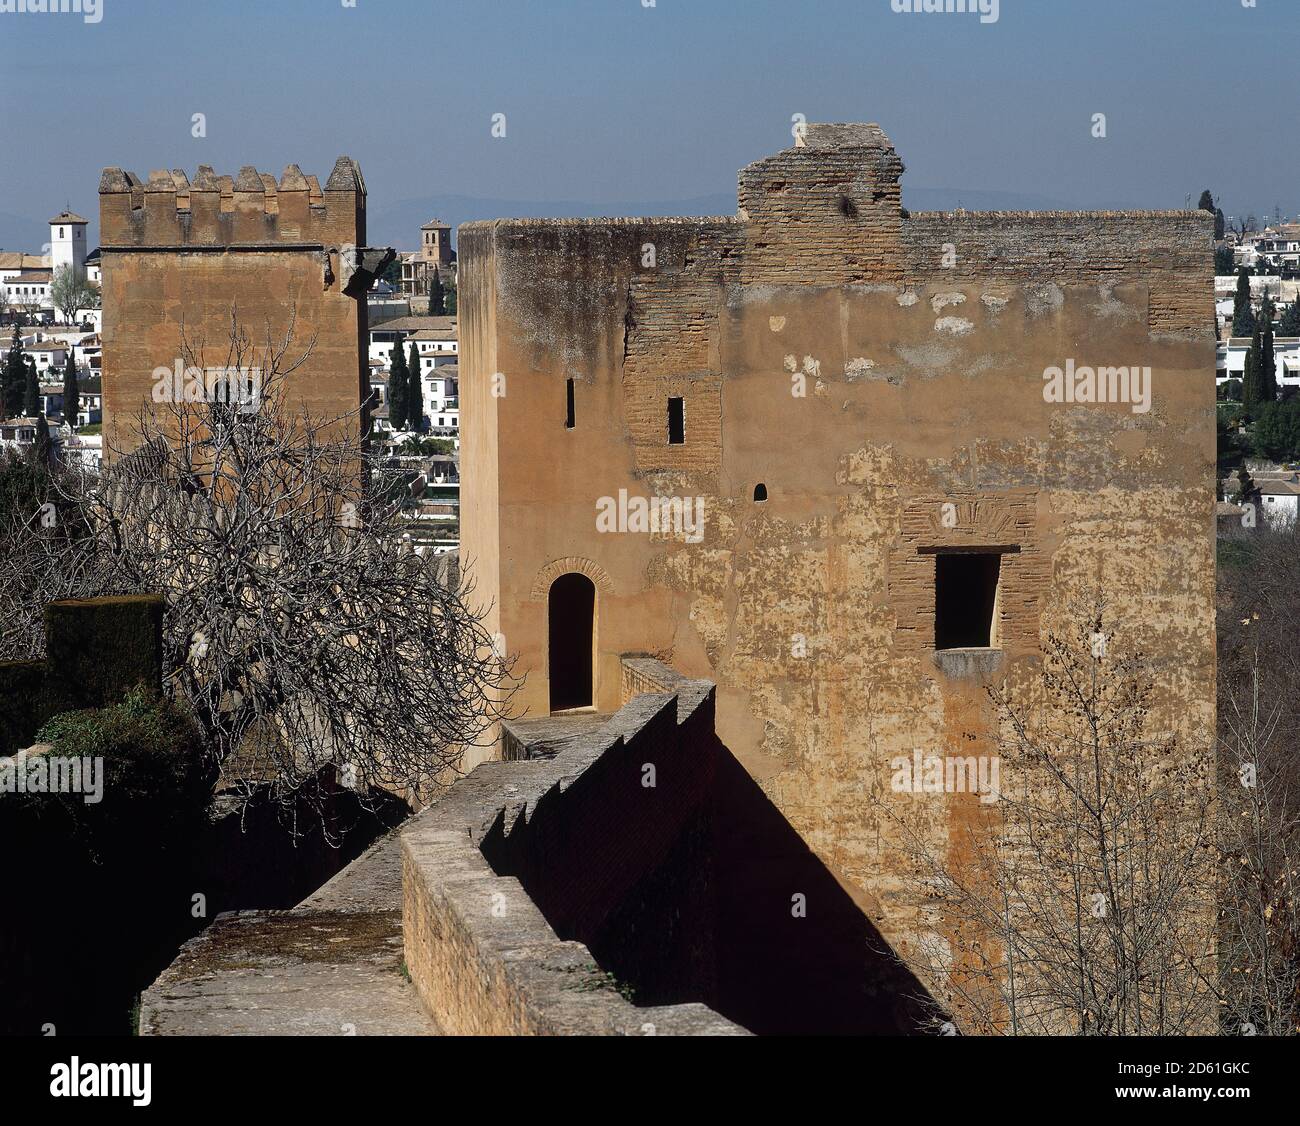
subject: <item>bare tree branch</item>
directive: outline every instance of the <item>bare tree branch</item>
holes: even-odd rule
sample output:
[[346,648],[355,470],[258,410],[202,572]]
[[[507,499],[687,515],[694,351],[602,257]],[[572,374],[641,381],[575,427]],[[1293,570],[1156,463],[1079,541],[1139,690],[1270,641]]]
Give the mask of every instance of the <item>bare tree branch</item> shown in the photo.
[[183,379],[162,381],[153,408],[142,407],[128,433],[105,435],[113,458],[98,481],[66,469],[57,475],[60,518],[52,528],[18,518],[0,531],[0,653],[17,656],[41,651],[41,607],[52,598],[135,591],[158,591],[165,596],[165,665],[168,690],[192,710],[223,789],[249,797],[261,789],[290,804],[327,769],[364,797],[371,789],[424,795],[454,779],[463,750],[487,737],[517,687],[474,608],[469,582],[442,583],[435,560],[412,551],[393,492],[402,488],[371,453],[360,434],[361,411],[317,419],[302,406],[292,378],[312,352],[291,353],[294,325],[255,348],[234,313],[220,366],[205,367],[202,342],[182,341]]

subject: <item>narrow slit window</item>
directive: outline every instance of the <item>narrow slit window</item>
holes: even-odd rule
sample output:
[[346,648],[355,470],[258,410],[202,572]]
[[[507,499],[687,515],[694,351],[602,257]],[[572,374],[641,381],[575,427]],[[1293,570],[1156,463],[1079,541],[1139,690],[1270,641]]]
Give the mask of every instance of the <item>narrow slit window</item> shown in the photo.
[[685,439],[684,418],[684,400],[680,397],[669,397],[668,402],[668,438],[669,444],[684,444]]
[[936,556],[935,601],[935,649],[939,650],[993,647],[995,640],[995,618],[1001,559],[1000,553],[942,553]]
[[567,429],[571,429],[575,428],[575,395],[574,380],[570,377],[566,382],[566,397],[567,401],[566,410],[566,421],[565,425]]

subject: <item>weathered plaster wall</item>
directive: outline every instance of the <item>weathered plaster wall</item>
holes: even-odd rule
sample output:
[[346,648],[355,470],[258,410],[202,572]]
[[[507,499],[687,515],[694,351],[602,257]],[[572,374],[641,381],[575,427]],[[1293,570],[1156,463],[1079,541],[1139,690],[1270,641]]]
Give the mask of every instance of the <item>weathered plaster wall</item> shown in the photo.
[[[561,558],[599,570],[597,706],[610,712],[619,705],[618,654],[645,651],[718,684],[718,733],[791,822],[897,938],[923,925],[908,866],[872,800],[913,801],[889,794],[889,759],[913,753],[995,753],[997,737],[981,680],[947,677],[934,661],[934,550],[958,545],[1016,547],[1005,559],[997,619],[1002,651],[990,679],[1013,684],[1026,704],[1045,632],[1074,623],[1071,602],[1101,589],[1120,645],[1157,655],[1162,667],[1153,722],[1191,737],[1213,729],[1213,354],[1210,219],[1194,213],[902,215],[897,208],[897,158],[879,130],[809,126],[809,142],[741,172],[741,215],[736,219],[495,222],[463,228],[463,269],[493,271],[491,311],[468,312],[489,290],[466,291],[464,317],[493,318],[493,368],[507,375],[509,393],[489,403],[478,391],[485,365],[467,346],[463,447],[495,450],[500,564],[479,591],[496,602],[505,643],[529,678],[519,703],[544,714],[548,703],[544,583]],[[1073,358],[1078,364],[1151,367],[1151,410],[1135,414],[1128,404],[1047,404],[1043,371]],[[623,489],[636,496],[704,496],[704,539],[597,532],[596,502]],[[936,838],[972,812],[973,798],[958,794],[927,809]],[[667,445],[666,399],[685,398],[686,445]],[[576,380],[577,427],[565,430],[565,379]],[[467,523],[466,555],[485,549]],[[959,513],[955,528],[940,519],[947,502]],[[753,503],[760,481],[770,499]]]

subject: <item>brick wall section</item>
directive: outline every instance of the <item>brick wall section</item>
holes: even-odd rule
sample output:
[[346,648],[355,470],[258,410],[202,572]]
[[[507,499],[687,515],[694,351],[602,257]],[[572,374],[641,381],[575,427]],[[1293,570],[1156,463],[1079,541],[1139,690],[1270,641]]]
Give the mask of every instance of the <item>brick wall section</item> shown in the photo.
[[771,284],[854,284],[898,279],[903,272],[901,201],[902,162],[878,126],[809,126],[800,145],[745,167],[739,175],[739,212],[748,219],[741,280]]
[[[701,1004],[635,1007],[620,995],[585,944],[563,937],[567,932],[592,930],[625,905],[634,886],[657,872],[681,841],[710,781],[706,765],[695,751],[712,729],[711,691],[688,712],[675,696],[642,696],[612,718],[605,734],[574,742],[554,759],[482,764],[402,832],[406,962],[421,998],[441,1028],[450,1034],[738,1034],[744,1032]],[[654,761],[660,778],[654,802],[640,789],[641,764]]]
[[[904,224],[902,238],[909,280],[925,283],[976,281],[986,284],[1002,279],[1012,282],[1037,281],[1045,285],[1095,285],[1149,282],[1149,328],[1154,333],[1202,335],[1212,323],[1213,279],[1205,260],[1213,237],[1213,218],[1204,212],[914,212]],[[956,259],[950,267],[943,266],[948,247]]]
[[[945,494],[917,498],[903,511],[901,533],[890,555],[888,598],[898,617],[896,644],[898,653],[919,654],[935,648],[934,592],[937,550],[1015,548],[1000,554],[1000,603],[996,606],[995,647],[1016,655],[1037,653],[1040,635],[1039,608],[1051,585],[1050,561],[1044,556],[1036,523],[1037,491],[1011,490],[1001,496],[986,496],[974,491],[953,490]],[[953,504],[954,527],[943,526],[944,504]]]
[[192,184],[182,170],[152,172],[147,183],[131,172],[108,167],[101,177],[101,242],[114,247],[225,247],[242,244],[357,244],[357,232],[364,234],[365,190],[353,161],[343,156],[322,191],[316,176],[305,176],[295,164],[287,167],[279,180],[246,166],[236,178],[214,174],[211,168],[201,165]]
[[809,124],[802,144],[745,167],[739,175],[739,208],[745,222],[743,254],[727,258],[742,284],[786,285],[929,284],[1006,281],[1062,285],[1096,285],[1153,279],[1149,322],[1152,333],[1203,333],[1213,298],[1212,276],[1205,268],[1213,233],[1213,218],[1203,211],[1045,212],[902,212],[901,161],[878,125],[844,126]]
[[[628,290],[623,374],[624,410],[627,427],[641,470],[715,471],[720,467],[722,422],[718,311],[711,299],[716,289],[716,278],[707,277],[707,267],[692,267],[690,273],[646,274],[634,276]],[[686,443],[674,445],[667,444],[667,399],[683,398]]]

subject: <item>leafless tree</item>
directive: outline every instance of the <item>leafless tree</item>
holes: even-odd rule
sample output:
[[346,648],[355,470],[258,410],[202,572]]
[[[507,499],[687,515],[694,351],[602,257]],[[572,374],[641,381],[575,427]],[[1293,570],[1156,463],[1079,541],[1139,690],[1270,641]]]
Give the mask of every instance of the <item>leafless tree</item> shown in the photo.
[[1300,642],[1294,626],[1300,611],[1300,559],[1295,529],[1265,530],[1225,543],[1219,571],[1219,723],[1222,806],[1222,873],[1220,959],[1226,1029],[1272,1035],[1295,1035],[1300,1029],[1300,760],[1296,750],[1300,724],[1295,702],[1300,683]]
[[42,313],[44,307],[40,297],[32,293],[22,293],[11,299],[13,305],[20,313],[24,324],[31,325],[36,324],[38,316]]
[[402,483],[383,474],[361,437],[361,411],[330,418],[313,417],[293,393],[294,377],[313,347],[290,359],[294,327],[255,348],[234,316],[219,367],[205,365],[202,346],[181,340],[185,366],[204,380],[161,381],[154,406],[144,405],[128,430],[105,435],[112,456],[99,481],[67,469],[57,476],[60,509],[74,514],[50,527],[19,512],[0,533],[0,654],[13,657],[41,651],[41,608],[50,598],[152,590],[165,596],[164,644],[167,686],[194,713],[222,789],[249,796],[266,791],[289,804],[327,767],[363,798],[371,789],[422,795],[454,778],[463,748],[476,744],[502,714],[515,684],[463,581],[441,582],[437,560],[416,553],[402,534]]
[[1017,704],[1003,689],[990,692],[1000,723],[1000,799],[987,817],[950,822],[948,839],[938,844],[919,815],[887,807],[940,918],[902,958],[931,991],[932,1018],[973,1034],[1181,1035],[1217,1030],[1214,924],[1215,855],[1212,746],[1193,746],[1151,726],[1152,670],[1143,653],[1117,654],[1116,637],[1105,637],[1102,608],[1088,607],[1072,636],[1049,635],[1033,707]]
[[96,308],[99,300],[99,292],[97,287],[71,266],[61,266],[54,271],[50,289],[52,303],[62,316],[64,324],[71,324],[78,310]]

